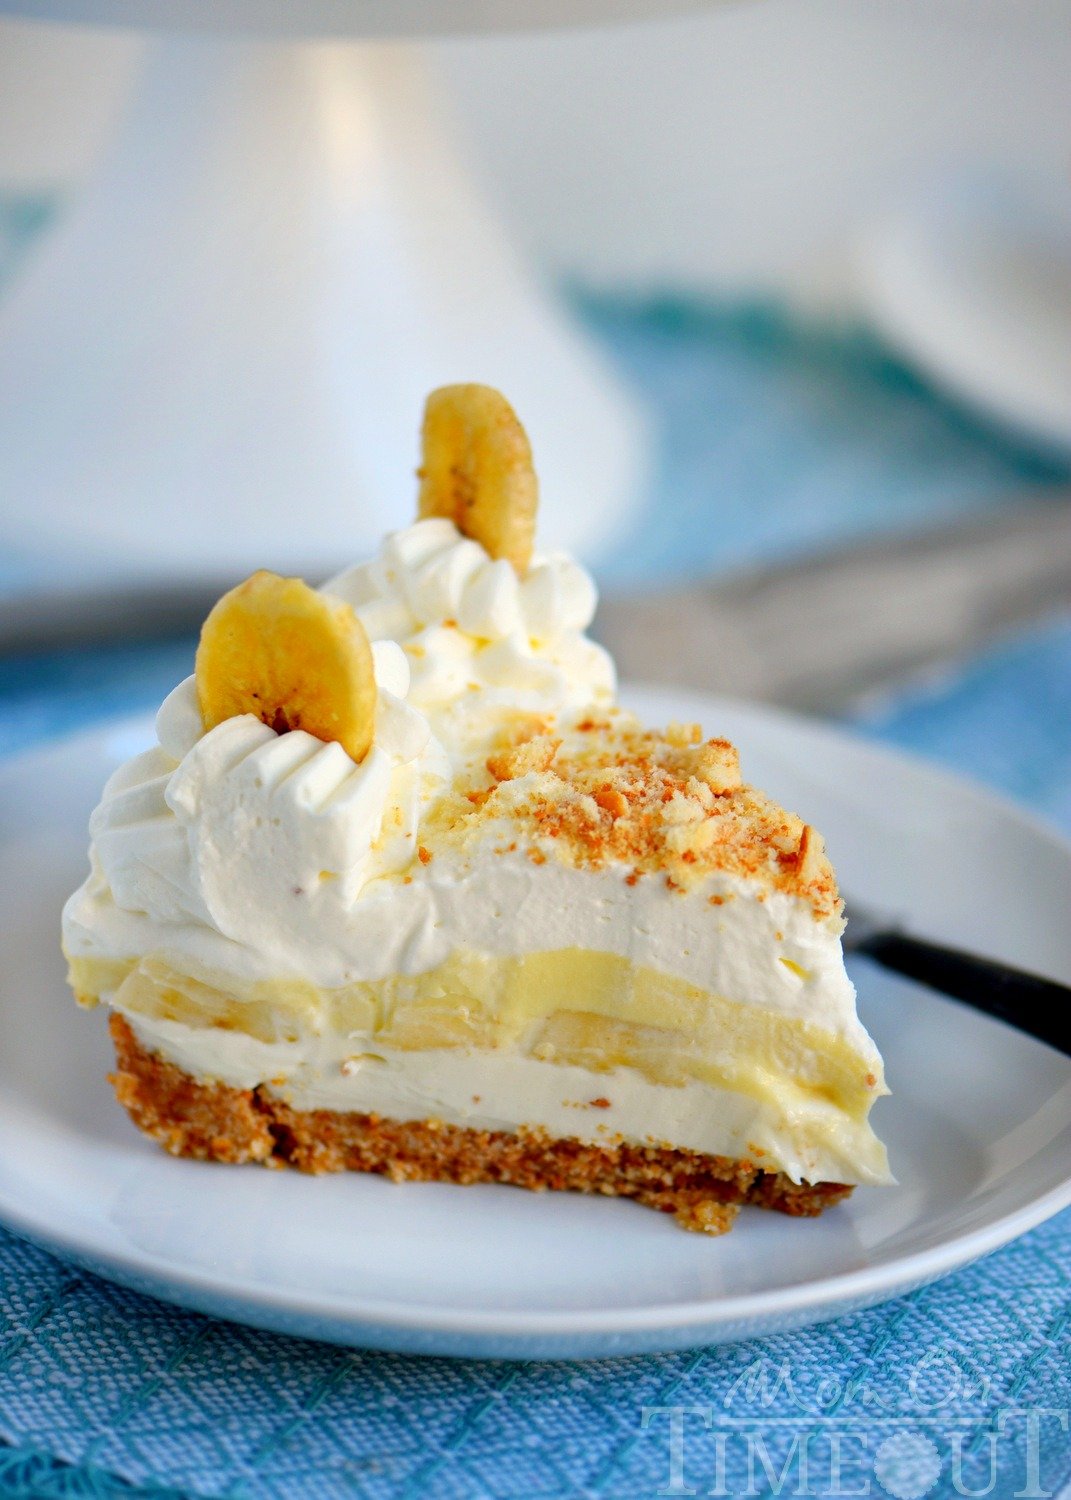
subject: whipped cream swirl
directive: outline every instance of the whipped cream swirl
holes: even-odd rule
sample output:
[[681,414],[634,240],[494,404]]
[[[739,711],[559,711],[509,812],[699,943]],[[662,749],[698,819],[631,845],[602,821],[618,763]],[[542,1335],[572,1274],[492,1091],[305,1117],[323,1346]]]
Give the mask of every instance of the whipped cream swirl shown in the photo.
[[252,715],[234,716],[205,733],[192,676],[168,696],[156,717],[158,745],[124,765],[110,779],[90,823],[93,868],[119,907],[165,922],[201,924],[292,969],[295,941],[304,941],[314,909],[318,933],[345,925],[346,913],[367,883],[406,867],[415,856],[421,811],[450,775],[449,760],[422,715],[405,702],[409,674],[405,656],[394,642],[379,642],[373,648],[378,697],[375,737],[368,755],[357,765],[338,743],[325,743],[300,730],[280,736]]
[[480,544],[463,536],[451,520],[431,517],[387,537],[377,557],[331,578],[322,591],[352,604],[372,641],[391,639],[401,644],[411,666],[410,702],[426,713],[441,739],[460,755],[477,754],[508,713],[551,715],[612,701],[616,677],[611,657],[583,634],[593,618],[598,597],[591,576],[566,554],[537,555],[522,579],[507,560],[492,560]]
[[[92,904],[101,947],[107,947],[104,930],[124,912],[168,926],[167,943],[178,951],[219,937],[244,949],[226,956],[232,968],[255,955],[258,970],[295,975],[344,968],[348,973],[369,935],[365,917],[385,901],[388,883],[375,883],[413,864],[423,811],[513,715],[549,716],[612,700],[615,676],[609,656],[582,634],[595,611],[596,593],[589,576],[566,556],[537,557],[523,579],[445,520],[429,519],[388,537],[376,559],[335,577],[322,591],[354,605],[372,641],[378,700],[373,746],[362,762],[300,730],[279,735],[253,715],[235,716],[205,733],[192,676],[171,692],[156,717],[157,745],[115,771],[90,823],[92,875],[68,911],[72,940],[82,896]],[[80,952],[95,947],[85,932],[77,939]]]

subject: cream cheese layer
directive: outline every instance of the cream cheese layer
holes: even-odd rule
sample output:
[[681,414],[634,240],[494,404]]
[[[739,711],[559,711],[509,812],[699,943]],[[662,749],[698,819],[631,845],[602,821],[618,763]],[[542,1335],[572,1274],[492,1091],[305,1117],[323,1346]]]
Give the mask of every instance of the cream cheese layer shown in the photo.
[[700,1080],[667,1087],[631,1067],[597,1073],[576,1064],[542,1061],[512,1048],[500,1051],[462,1049],[413,1051],[371,1043],[366,1036],[333,1032],[295,1042],[265,1042],[241,1032],[211,1032],[177,1022],[130,1013],[127,1017],[142,1044],[192,1075],[246,1090],[275,1079],[268,1089],[296,1108],[377,1113],[391,1120],[437,1120],[484,1130],[544,1129],[554,1136],[597,1142],[662,1145],[750,1161],[799,1181],[881,1185],[891,1182],[885,1150],[866,1122],[816,1095],[804,1097],[797,1091],[761,1097]]
[[[885,1154],[866,1122],[872,1103],[885,1091],[880,1059],[865,1034],[848,1037],[818,1027],[812,1015],[744,1004],[605,951],[577,948],[537,951],[511,958],[460,945],[443,964],[421,974],[357,982],[336,990],[319,989],[304,980],[239,984],[232,976],[183,971],[163,952],[126,965],[74,959],[71,973],[76,989],[99,992],[134,1025],[144,1043],[198,1078],[244,1088],[270,1086],[298,1107],[390,1111],[397,1105],[420,1115],[508,1127],[586,1130],[577,1109],[610,1110],[590,1127],[615,1130],[628,1139],[745,1156],[794,1176],[851,1182],[887,1179]],[[485,1068],[496,1085],[482,1095],[478,1077]],[[478,1093],[488,1108],[472,1109]]]

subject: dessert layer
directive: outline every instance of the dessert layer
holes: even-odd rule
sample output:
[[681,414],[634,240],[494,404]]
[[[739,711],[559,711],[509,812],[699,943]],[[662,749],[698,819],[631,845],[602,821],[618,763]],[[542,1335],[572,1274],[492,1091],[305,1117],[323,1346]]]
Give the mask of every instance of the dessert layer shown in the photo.
[[[348,904],[334,882],[289,864],[262,867],[247,881],[240,847],[216,880],[219,894],[207,919],[184,918],[155,893],[157,882],[183,892],[198,885],[183,835],[156,844],[134,839],[128,856],[97,842],[101,862],[130,858],[130,868],[91,878],[66,904],[63,943],[69,960],[129,960],[162,951],[178,971],[226,974],[229,988],[295,974],[324,989],[429,972],[462,948],[507,957],[568,949],[595,949],[745,1004],[803,1017],[873,1054],[873,1045],[856,1017],[854,990],[843,968],[838,922],[816,920],[809,905],[786,892],[770,891],[733,875],[712,873],[688,889],[673,889],[657,876],[635,877],[627,864],[581,869],[516,847],[516,828],[506,822],[484,825],[484,838],[470,847],[427,852],[397,879],[376,881]],[[86,984],[86,993],[107,992],[107,985]]]
[[139,1127],[175,1154],[222,1161],[290,1165],[315,1173],[348,1169],[387,1175],[397,1181],[413,1180],[510,1184],[535,1190],[554,1189],[627,1197],[672,1214],[686,1227],[718,1235],[730,1228],[740,1203],[753,1203],[796,1215],[814,1215],[848,1195],[850,1186],[830,1182],[799,1186],[746,1160],[619,1142],[593,1143],[557,1138],[535,1128],[509,1132],[457,1126],[434,1119],[402,1121],[365,1113],[297,1109],[265,1092],[200,1082],[147,1048],[118,1014],[110,1021],[119,1065],[113,1080],[118,1098]]
[[[735,750],[723,740],[702,741],[695,725],[652,734],[612,707],[612,673],[587,668],[603,656],[581,634],[595,602],[590,580],[564,559],[535,563],[523,581],[446,522],[432,519],[388,540],[379,559],[337,581],[376,636],[373,653],[378,696],[373,746],[362,762],[300,730],[280,735],[248,713],[204,731],[193,678],[175,688],[157,716],[158,744],[114,773],[91,820],[91,875],[64,913],[65,946],[72,957],[126,958],[165,946],[197,965],[255,980],[295,973],[326,987],[433,968],[463,942],[499,953],[594,945],[746,1001],[811,1011],[829,1029],[854,1025],[854,1001],[839,954],[840,911],[833,875],[814,830],[741,782]],[[459,669],[425,671],[432,656]]]
[[[507,959],[465,950],[427,974],[322,991],[307,985],[258,985],[235,991],[177,972],[159,956],[134,965],[109,997],[147,1046],[194,1076],[242,1088],[268,1087],[297,1107],[376,1111],[404,1120],[428,1116],[494,1129],[531,1125],[587,1139],[621,1139],[759,1159],[798,1180],[889,1181],[885,1154],[867,1123],[869,1108],[884,1089],[879,1060],[802,1018],[739,1004],[611,955],[574,949]],[[80,995],[94,997],[92,965],[73,965],[72,981]]]

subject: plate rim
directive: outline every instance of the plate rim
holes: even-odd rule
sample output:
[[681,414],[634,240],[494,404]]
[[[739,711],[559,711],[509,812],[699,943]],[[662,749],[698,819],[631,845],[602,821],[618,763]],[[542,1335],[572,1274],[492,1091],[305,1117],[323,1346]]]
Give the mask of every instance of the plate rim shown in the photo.
[[[0,1224],[35,1244],[177,1304],[204,1309],[209,1302],[235,1309],[223,1315],[240,1321],[243,1313],[261,1315],[259,1326],[270,1327],[280,1319],[331,1324],[342,1334],[415,1334],[433,1338],[545,1340],[634,1338],[663,1335],[680,1348],[679,1333],[693,1330],[699,1343],[721,1328],[731,1329],[806,1313],[815,1322],[939,1278],[1003,1246],[1071,1205],[1071,1164],[1065,1177],[1039,1194],[974,1228],[894,1259],[780,1287],[683,1302],[655,1302],[632,1308],[507,1310],[437,1307],[391,1299],[366,1302],[359,1296],[311,1292],[301,1287],[275,1288],[247,1282],[152,1254],[102,1245],[97,1234],[68,1231],[16,1201],[0,1187]],[[843,744],[881,763],[904,768],[996,807],[1061,853],[1071,866],[1071,839],[1010,798],[911,751],[902,751],[852,729],[771,706],[685,688],[631,682],[621,685],[622,701],[693,701],[701,716],[728,710],[783,730],[800,728]],[[35,762],[117,734],[152,731],[152,710],[102,719],[0,756],[0,784],[32,770]],[[527,1348],[516,1357],[540,1357]]]
[[[358,1297],[345,1299],[308,1293],[298,1288],[279,1293],[255,1284],[233,1282],[197,1267],[175,1266],[169,1261],[104,1249],[37,1225],[33,1213],[10,1213],[0,1191],[0,1225],[44,1248],[118,1273],[128,1286],[137,1282],[168,1287],[168,1274],[179,1275],[181,1284],[233,1303],[251,1305],[266,1312],[289,1313],[359,1329],[523,1338],[654,1333],[692,1328],[701,1331],[765,1320],[769,1316],[814,1310],[819,1318],[827,1307],[860,1306],[874,1294],[893,1297],[906,1288],[931,1282],[1009,1243],[1071,1205],[1071,1171],[1068,1178],[1035,1199],[977,1229],[877,1267],[867,1267],[785,1287],[684,1303],[655,1303],[639,1308],[560,1312],[512,1310],[496,1313],[477,1308],[450,1310],[390,1300],[364,1305]],[[177,1301],[166,1289],[158,1293],[164,1300]]]

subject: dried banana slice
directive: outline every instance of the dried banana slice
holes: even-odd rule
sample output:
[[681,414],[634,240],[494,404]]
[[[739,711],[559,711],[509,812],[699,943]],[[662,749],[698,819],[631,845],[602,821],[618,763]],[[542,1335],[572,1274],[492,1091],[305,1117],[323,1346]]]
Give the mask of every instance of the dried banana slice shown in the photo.
[[523,577],[533,550],[538,499],[538,485],[527,435],[509,403],[493,388],[477,384],[459,384],[434,390],[427,399],[423,423],[418,513],[420,517],[442,516],[451,519],[464,534],[481,543],[493,558],[506,558]]
[[372,654],[364,629],[348,604],[322,596],[301,580],[261,570],[220,598],[204,622],[196,657],[196,688],[206,728],[210,729],[225,719],[251,712],[279,733],[301,729],[324,741],[337,741],[356,762],[364,759],[374,734],[376,691]]

